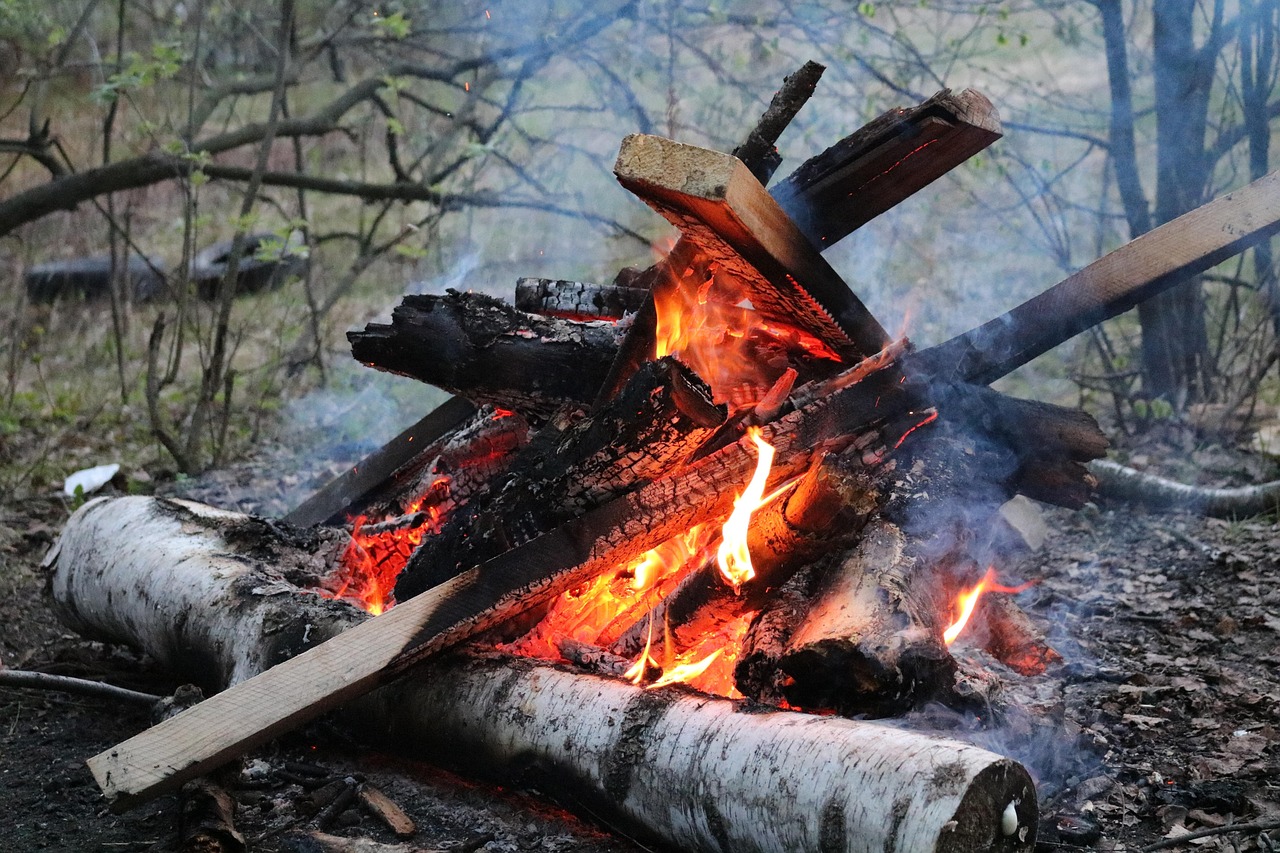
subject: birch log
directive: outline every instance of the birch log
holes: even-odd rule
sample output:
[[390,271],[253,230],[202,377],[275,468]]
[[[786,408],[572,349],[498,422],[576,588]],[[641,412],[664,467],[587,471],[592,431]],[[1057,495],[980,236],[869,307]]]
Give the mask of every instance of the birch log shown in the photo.
[[[362,732],[382,731],[401,750],[416,748],[432,758],[507,777],[520,772],[546,790],[558,790],[635,830],[680,848],[711,851],[1029,851],[1034,848],[1037,807],[1033,784],[1021,765],[973,746],[862,722],[756,708],[671,688],[653,691],[524,659],[457,657],[435,662],[347,707]],[[285,538],[272,543],[269,524],[190,503],[144,498],[92,500],[73,516],[49,559],[53,597],[65,621],[78,631],[141,647],[163,664],[191,674],[198,665],[224,685],[249,677],[283,655],[297,652],[367,618],[352,608],[303,593],[289,579],[314,569],[313,558]]]

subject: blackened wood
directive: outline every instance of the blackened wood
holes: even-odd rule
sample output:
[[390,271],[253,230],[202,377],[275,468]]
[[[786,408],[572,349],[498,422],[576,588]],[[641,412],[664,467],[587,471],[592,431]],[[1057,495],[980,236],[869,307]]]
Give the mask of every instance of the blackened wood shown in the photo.
[[357,512],[374,519],[397,517],[415,511],[433,511],[438,518],[445,517],[507,468],[517,453],[529,443],[530,427],[520,414],[483,405],[445,436],[421,447],[419,454],[396,471],[361,501],[352,505],[350,515]]
[[481,294],[450,291],[444,295],[407,295],[393,311],[391,324],[369,324],[363,331],[348,332],[354,358],[371,367],[416,378],[479,403],[515,410],[529,417],[546,418],[565,402],[580,399],[584,386],[595,390],[604,380],[617,346],[617,329],[610,322],[582,322],[544,317],[515,310],[510,304]]
[[985,95],[970,89],[957,94],[944,90],[915,107],[889,111],[805,163],[773,188],[772,194],[817,248],[828,247],[983,150],[1002,135],[997,112]]
[[514,302],[518,310],[548,316],[580,320],[617,320],[629,313],[636,313],[643,305],[649,290],[643,287],[630,287],[617,284],[604,285],[572,281],[535,278],[520,278],[517,282]]
[[454,429],[476,410],[474,404],[462,398],[451,398],[379,449],[333,480],[286,515],[282,520],[301,527],[339,523],[351,507],[358,507],[370,493],[387,482],[398,470],[419,455],[422,448]]
[[725,419],[725,409],[712,403],[709,389],[683,365],[670,357],[646,363],[611,404],[574,424],[549,449],[536,442],[511,465],[509,475],[475,496],[466,508],[451,519],[439,535],[426,540],[410,560],[396,587],[397,599],[402,601],[582,514],[612,498],[628,492],[667,473],[690,456]]
[[813,93],[826,66],[809,61],[798,70],[785,78],[782,85],[773,97],[767,109],[743,143],[733,150],[732,154],[744,163],[761,184],[767,184],[782,160],[775,146],[779,137]]
[[[905,537],[895,525],[879,521],[868,524],[855,548],[818,583],[814,596],[779,653],[776,645],[752,651],[756,657],[739,672],[756,680],[739,680],[738,686],[745,694],[765,697],[778,696],[798,707],[834,710],[842,714],[892,715],[949,693],[956,665],[943,643],[930,596],[922,595],[916,586],[916,561],[907,553]],[[778,656],[772,672],[757,659],[761,653]]]
[[183,788],[181,800],[178,849],[179,853],[245,853],[247,848],[244,837],[237,829],[234,822],[236,801],[226,789],[209,779],[203,778],[190,783]]

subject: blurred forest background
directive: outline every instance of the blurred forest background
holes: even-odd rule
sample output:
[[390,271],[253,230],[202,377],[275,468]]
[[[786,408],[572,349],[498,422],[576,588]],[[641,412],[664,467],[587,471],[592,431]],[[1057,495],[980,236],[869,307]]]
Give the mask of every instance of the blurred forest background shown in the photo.
[[[132,490],[225,465],[272,441],[302,452],[323,444],[370,450],[440,402],[432,388],[365,369],[350,359],[343,333],[388,312],[403,293],[467,288],[509,298],[518,275],[608,282],[622,265],[649,263],[668,226],[616,184],[610,169],[622,136],[638,130],[729,151],[752,126],[783,78],[811,58],[828,66],[817,93],[781,140],[782,174],[889,108],[914,105],[943,87],[980,89],[998,106],[1006,138],[826,254],[886,327],[927,346],[991,318],[1131,238],[1269,170],[1276,122],[1280,0],[1034,0],[934,2],[557,0],[473,2],[312,0],[0,0],[0,297],[8,307],[0,340],[0,485],[10,498],[56,490],[71,471],[118,461]],[[1052,353],[1004,381],[1005,391],[1086,406],[1120,439],[1174,429],[1196,441],[1238,441],[1248,417],[1274,417],[1280,303],[1273,252],[1265,245]],[[49,265],[99,257],[93,292],[50,292]],[[287,272],[257,293],[236,290],[236,270],[266,264]],[[219,243],[226,257],[210,279],[199,253]]]

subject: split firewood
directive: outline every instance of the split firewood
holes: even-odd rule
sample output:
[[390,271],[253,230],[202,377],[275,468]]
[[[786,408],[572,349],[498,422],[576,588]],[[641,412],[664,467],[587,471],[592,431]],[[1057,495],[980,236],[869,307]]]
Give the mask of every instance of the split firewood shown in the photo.
[[[596,816],[665,845],[693,851],[860,850],[1030,851],[1034,846],[1037,801],[1032,781],[1018,764],[967,744],[851,720],[786,712],[742,713],[738,704],[676,688],[647,691],[622,682],[501,656],[461,656],[435,663],[351,705],[346,711],[358,734],[386,733],[398,748],[482,774],[520,775],[537,789],[563,795],[565,802],[588,802]],[[51,583],[60,608],[76,629],[141,646],[166,667],[200,659],[215,672],[246,674],[271,662],[258,643],[280,650],[271,626],[311,625],[309,643],[390,618],[399,608],[375,619],[344,605],[326,605],[341,618],[311,623],[321,601],[289,584],[271,564],[236,546],[237,531],[256,524],[249,519],[195,505],[145,498],[124,498],[87,503],[64,532]],[[207,606],[193,609],[170,592],[184,587],[203,590]],[[157,559],[136,546],[139,539],[168,542],[167,557]],[[140,613],[156,626],[168,625],[168,638],[138,629]],[[245,625],[205,621],[211,614],[239,612]]]
[[618,320],[628,313],[634,313],[643,306],[648,290],[642,287],[629,287],[616,284],[604,285],[570,281],[533,278],[519,278],[516,285],[514,303],[518,310],[541,315],[576,320]]
[[235,800],[227,790],[209,779],[205,778],[189,783],[183,788],[181,801],[178,850],[182,853],[245,853],[247,847],[243,836],[234,826]]
[[584,322],[550,318],[518,311],[509,304],[482,294],[451,291],[444,295],[407,295],[393,311],[391,324],[370,324],[362,331],[348,332],[354,358],[374,368],[416,378],[474,401],[516,411],[535,419],[546,419],[565,403],[580,400],[584,385],[594,390],[602,385],[617,347],[618,331],[614,323],[603,321]]
[[1048,644],[1041,632],[1007,593],[993,592],[982,596],[975,617],[975,639],[989,654],[1023,676],[1042,675],[1049,666],[1062,662],[1062,656]]
[[[616,655],[635,657],[650,637],[669,637],[678,653],[687,650],[701,637],[713,634],[743,614],[763,607],[769,595],[785,582],[794,571],[832,551],[851,544],[878,504],[873,476],[845,455],[825,455],[786,493],[757,512],[748,531],[748,545],[754,576],[735,590],[713,560],[688,575],[675,589],[616,640],[606,637]],[[852,448],[857,460],[876,435],[872,433]]]
[[887,112],[801,166],[772,190],[773,196],[817,247],[831,246],[879,214],[891,208],[992,144],[1003,135],[997,111],[985,96],[973,89],[955,93],[944,89],[917,106]]
[[[835,709],[838,713],[883,716],[902,712],[925,701],[945,696],[951,686],[956,665],[942,642],[933,599],[920,596],[915,561],[907,552],[905,536],[894,524],[873,521],[864,531],[856,548],[821,578],[800,619],[792,622],[787,635],[769,634],[767,644],[757,641],[739,667],[738,687],[747,695],[767,699],[782,699],[797,707]],[[795,604],[787,602],[789,613]]]
[[617,496],[653,480],[684,461],[725,421],[725,408],[712,403],[708,387],[675,359],[667,358],[647,363],[609,405],[576,423],[547,448],[536,441],[511,464],[508,477],[494,482],[445,524],[440,534],[424,542],[408,563],[396,587],[397,599],[402,601],[541,534]]
[[340,523],[351,508],[356,507],[373,492],[393,478],[397,472],[422,454],[422,450],[457,428],[474,412],[475,406],[463,398],[454,397],[445,402],[376,451],[330,482],[286,515],[282,520],[300,527]]
[[413,836],[416,832],[416,825],[400,806],[378,788],[366,782],[358,788],[358,797],[362,806],[382,823],[398,838],[405,839]]

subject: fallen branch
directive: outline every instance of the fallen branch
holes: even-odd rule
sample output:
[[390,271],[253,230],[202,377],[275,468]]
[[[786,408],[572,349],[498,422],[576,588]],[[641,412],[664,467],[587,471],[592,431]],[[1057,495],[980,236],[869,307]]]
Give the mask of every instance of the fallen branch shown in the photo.
[[132,704],[153,705],[161,701],[163,697],[119,687],[101,682],[40,672],[0,668],[0,686],[53,690],[73,694],[99,697]]
[[1256,516],[1280,511],[1280,481],[1236,488],[1209,488],[1188,485],[1123,466],[1108,460],[1095,460],[1088,464],[1089,471],[1098,479],[1098,491],[1103,497],[1135,503],[1155,510],[1179,510],[1216,518],[1235,518]]

